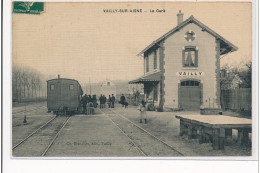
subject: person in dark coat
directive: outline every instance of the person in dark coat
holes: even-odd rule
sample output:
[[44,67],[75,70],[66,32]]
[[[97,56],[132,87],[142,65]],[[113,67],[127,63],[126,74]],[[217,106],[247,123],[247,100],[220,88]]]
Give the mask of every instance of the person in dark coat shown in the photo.
[[103,108],[103,96],[102,93],[99,99],[100,103],[100,108]]
[[87,95],[85,95],[85,99],[86,105],[89,101],[89,96]]
[[114,94],[112,94],[111,101],[111,107],[114,108],[115,99]]
[[94,103],[93,102],[91,95],[89,95],[88,98],[88,103],[90,102]]
[[87,95],[86,94],[82,97],[81,102],[83,108],[83,112],[85,115],[86,111],[87,99]]
[[106,107],[106,103],[107,99],[105,95],[103,95],[103,107],[105,108]]
[[126,99],[124,95],[122,94],[120,98],[120,105],[121,103],[123,108],[124,107]]
[[108,103],[109,108],[111,108],[111,96],[109,94]]
[[93,95],[92,97],[94,108],[98,107],[97,106],[97,100],[96,95]]

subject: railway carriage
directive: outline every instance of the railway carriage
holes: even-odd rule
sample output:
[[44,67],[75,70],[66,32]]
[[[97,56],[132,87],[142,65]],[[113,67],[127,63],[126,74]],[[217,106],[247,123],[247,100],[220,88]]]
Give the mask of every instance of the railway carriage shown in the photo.
[[47,107],[49,112],[53,111],[53,113],[57,115],[62,114],[70,114],[70,115],[78,112],[81,106],[81,103],[80,103],[83,93],[81,86],[77,80],[72,79],[62,78],[61,79],[59,75],[57,79],[52,79],[47,81]]

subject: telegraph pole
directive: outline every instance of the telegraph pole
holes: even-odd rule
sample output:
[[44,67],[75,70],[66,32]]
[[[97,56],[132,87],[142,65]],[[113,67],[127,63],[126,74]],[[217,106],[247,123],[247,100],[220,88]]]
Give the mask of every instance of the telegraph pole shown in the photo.
[[89,79],[90,91],[90,96],[91,94],[91,82],[89,77]]

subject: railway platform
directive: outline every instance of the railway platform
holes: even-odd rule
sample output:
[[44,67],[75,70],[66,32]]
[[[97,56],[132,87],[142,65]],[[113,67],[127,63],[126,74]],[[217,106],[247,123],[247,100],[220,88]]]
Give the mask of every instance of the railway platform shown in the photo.
[[[20,111],[13,112],[12,124],[13,123],[12,129],[13,157],[82,157],[86,158],[101,157],[139,157],[179,158],[184,156],[188,157],[213,156],[251,156],[251,147],[241,146],[234,141],[229,141],[230,145],[226,146],[224,150],[214,150],[210,143],[205,143],[199,144],[199,139],[190,139],[186,136],[179,136],[180,132],[180,125],[179,120],[175,118],[176,112],[153,112],[147,111],[148,116],[148,120],[147,124],[139,123],[139,112],[135,106],[129,105],[126,109],[116,104],[114,109],[103,108],[105,109],[95,108],[95,115],[76,115],[69,117],[56,117],[50,113],[46,113],[46,105],[39,105],[41,108],[28,107],[27,118],[28,123],[25,125],[19,122],[22,122],[24,113]],[[178,114],[199,114],[199,112],[178,112]],[[236,140],[238,134],[235,130],[232,134]]]

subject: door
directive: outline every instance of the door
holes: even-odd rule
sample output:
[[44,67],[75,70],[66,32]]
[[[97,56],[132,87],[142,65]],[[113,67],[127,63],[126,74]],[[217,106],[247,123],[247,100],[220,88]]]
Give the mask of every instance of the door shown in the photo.
[[181,82],[180,89],[180,93],[179,91],[180,97],[180,106],[185,110],[193,111],[194,110],[198,110],[200,109],[201,101],[201,91],[200,82],[191,80],[189,80]]

